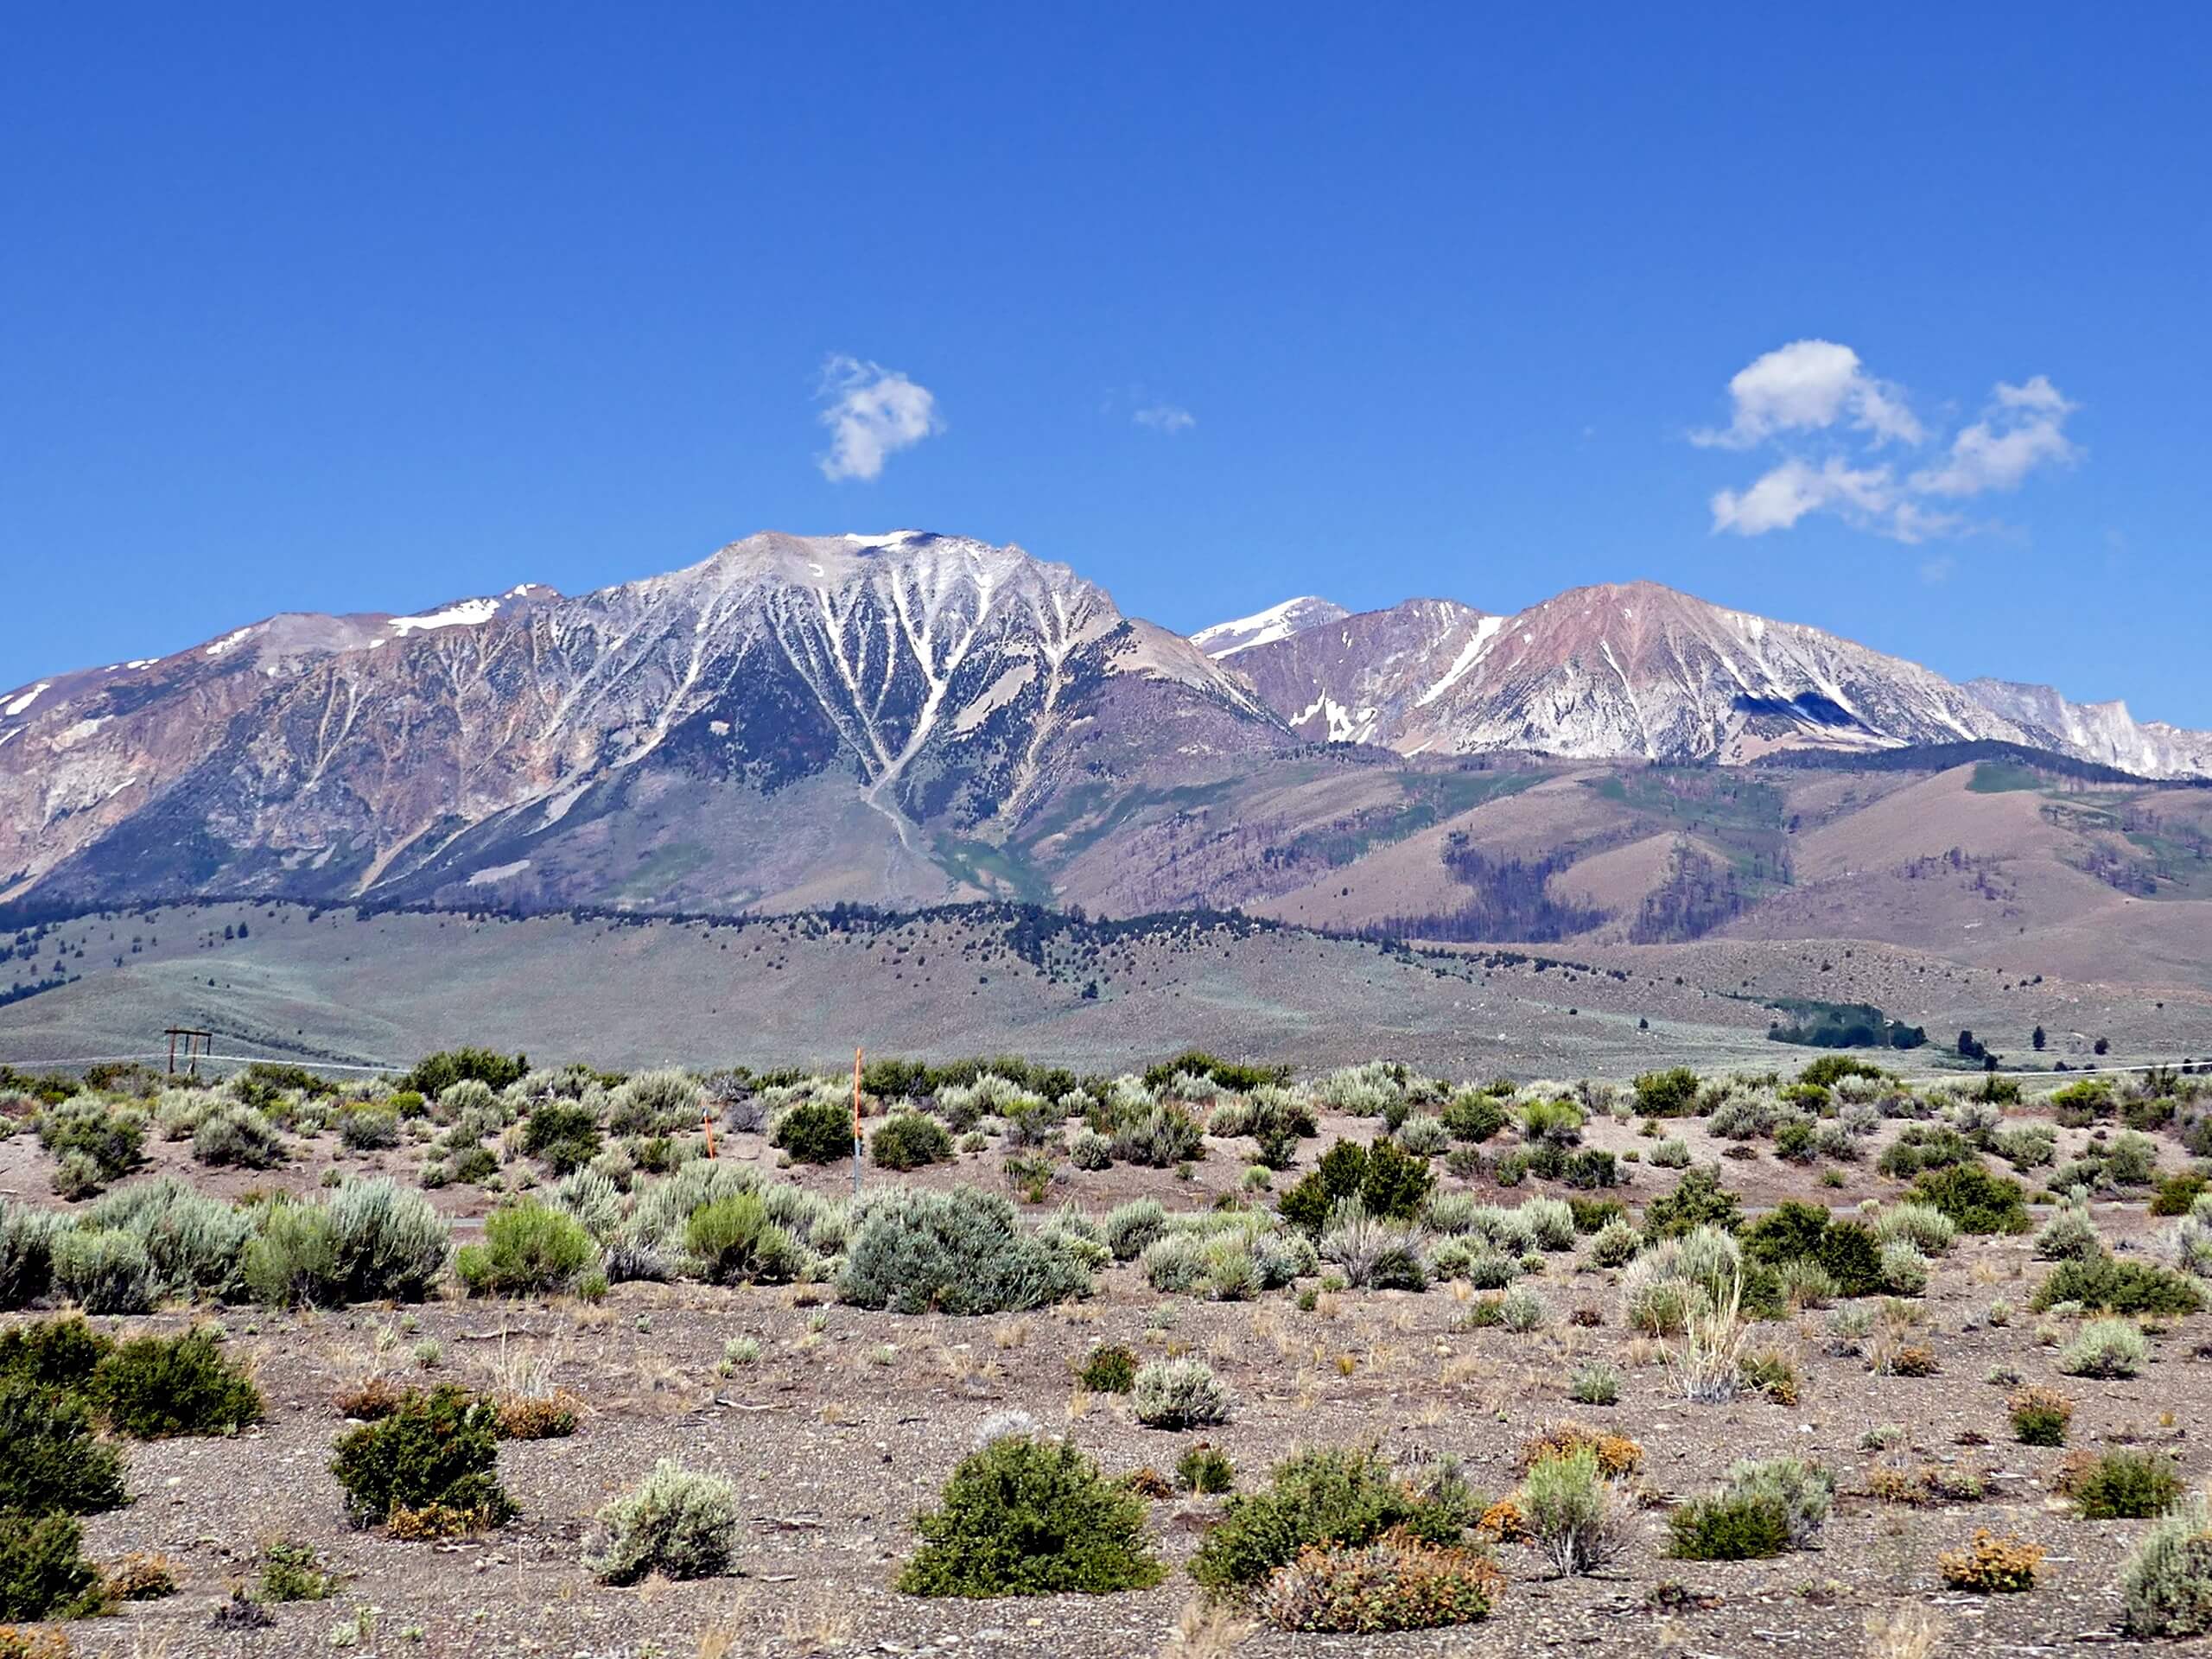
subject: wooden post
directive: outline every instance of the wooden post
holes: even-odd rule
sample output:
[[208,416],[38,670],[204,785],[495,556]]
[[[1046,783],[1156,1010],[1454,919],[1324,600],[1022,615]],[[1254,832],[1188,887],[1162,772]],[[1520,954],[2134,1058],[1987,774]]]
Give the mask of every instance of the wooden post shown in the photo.
[[856,1046],[853,1072],[853,1167],[852,1177],[854,1195],[857,1197],[861,1188],[862,1150],[862,1113],[861,1102],[862,1050]]
[[715,1158],[714,1117],[711,1103],[702,1108],[702,1128],[704,1135],[706,1159],[712,1161]]

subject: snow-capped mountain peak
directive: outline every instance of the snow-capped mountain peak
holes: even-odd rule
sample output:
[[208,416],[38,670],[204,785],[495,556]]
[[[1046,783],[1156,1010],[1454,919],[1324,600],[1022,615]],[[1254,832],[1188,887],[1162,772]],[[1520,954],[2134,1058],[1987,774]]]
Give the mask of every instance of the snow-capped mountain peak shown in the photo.
[[1958,686],[1924,668],[1814,628],[1720,607],[1653,582],[1639,582],[1575,588],[1512,616],[1489,615],[1449,601],[1421,600],[1303,628],[1283,626],[1272,613],[1224,627],[1228,651],[1201,632],[1193,641],[1231,664],[1293,728],[1309,739],[1378,744],[1413,754],[1526,750],[1576,757],[1742,762],[1778,748],[1872,749],[1989,739],[2043,747],[2152,777],[2212,775],[2212,736],[2133,720],[2122,704],[2074,705],[2049,689],[1978,681]]
[[1351,614],[1344,607],[1318,596],[1307,595],[1287,600],[1246,617],[1214,625],[1191,635],[1192,642],[1217,661],[1259,645],[1272,643],[1304,631],[1338,621]]
[[[611,853],[586,827],[639,791],[721,804],[670,833],[752,844],[770,865],[801,858],[808,836],[850,838],[867,851],[814,855],[874,866],[887,893],[937,899],[949,892],[940,838],[966,845],[1007,834],[1071,780],[1173,775],[1198,760],[1273,747],[1285,731],[1245,683],[1180,636],[1122,616],[1103,588],[1018,547],[916,530],[882,534],[748,536],[688,568],[569,599],[530,585],[401,617],[278,615],[131,672],[62,675],[1,697],[0,899],[41,887],[57,895],[203,890],[418,893],[465,886],[484,870],[523,872],[537,893],[598,891]],[[713,865],[707,896],[726,903],[749,855]],[[539,837],[585,836],[565,871]]]

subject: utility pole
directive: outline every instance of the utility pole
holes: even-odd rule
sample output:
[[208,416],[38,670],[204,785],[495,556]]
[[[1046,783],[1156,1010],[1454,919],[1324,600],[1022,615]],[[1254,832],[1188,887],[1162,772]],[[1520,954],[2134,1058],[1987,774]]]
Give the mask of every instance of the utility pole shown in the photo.
[[188,1075],[196,1078],[198,1058],[212,1054],[212,1033],[202,1029],[173,1027],[166,1029],[164,1033],[168,1039],[168,1075],[175,1076],[177,1070],[177,1042],[180,1036],[185,1039],[185,1056]]

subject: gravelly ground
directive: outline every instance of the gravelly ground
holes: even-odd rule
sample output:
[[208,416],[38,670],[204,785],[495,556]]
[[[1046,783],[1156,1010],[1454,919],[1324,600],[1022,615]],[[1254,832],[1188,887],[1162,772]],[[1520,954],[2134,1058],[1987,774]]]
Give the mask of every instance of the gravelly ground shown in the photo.
[[[158,1549],[177,1565],[183,1593],[73,1628],[80,1652],[270,1655],[335,1645],[350,1628],[359,1652],[436,1655],[915,1652],[1107,1656],[1154,1654],[1192,1592],[1179,1572],[1158,1591],[1109,1598],[966,1603],[918,1601],[889,1590],[916,1509],[931,1498],[986,1417],[1016,1408],[1074,1439],[1109,1471],[1172,1466],[1192,1438],[1138,1427],[1118,1401],[1075,1392],[1071,1366],[1100,1340],[1205,1357],[1237,1395],[1234,1421],[1208,1433],[1249,1484],[1298,1444],[1376,1440],[1402,1459],[1459,1455],[1478,1486],[1505,1492],[1523,1439],[1567,1414],[1641,1440],[1649,1501],[1627,1555],[1602,1578],[1552,1580],[1532,1550],[1501,1549],[1510,1585],[1495,1618],[1462,1631],[1365,1639],[1253,1635],[1249,1655],[1573,1653],[1752,1655],[1815,1647],[1859,1652],[1866,1617],[1904,1601],[1934,1606],[1948,1624],[1946,1653],[2057,1651],[2116,1637],[2115,1568],[2145,1522],[2080,1522],[2048,1491],[2062,1453],[2012,1445],[1993,1365],[2075,1396],[2075,1447],[2126,1441],[2172,1448],[2193,1483],[2208,1472],[2193,1431],[2212,1401],[2211,1315],[2174,1322],[2139,1380],[2061,1378],[2024,1304],[2043,1270],[2024,1239],[1966,1240],[1942,1262],[1925,1305],[1940,1376],[1885,1378],[1826,1350],[1819,1316],[1776,1327],[1805,1373],[1801,1403],[1693,1406],[1670,1395],[1651,1348],[1622,1327],[1611,1275],[1555,1256],[1538,1287],[1556,1318],[1546,1332],[1452,1331],[1466,1289],[1327,1295],[1308,1313],[1281,1295],[1237,1306],[1162,1298],[1119,1267],[1091,1301],[1020,1317],[963,1321],[869,1313],[780,1290],[621,1285],[601,1305],[459,1301],[294,1318],[226,1310],[233,1349],[253,1358],[270,1407],[266,1424],[232,1440],[178,1440],[130,1448],[132,1506],[86,1523],[93,1554]],[[500,1470],[523,1517],[493,1536],[455,1545],[408,1543],[347,1529],[327,1466],[337,1387],[376,1368],[403,1370],[423,1338],[442,1344],[436,1376],[483,1384],[503,1353],[542,1352],[592,1409],[573,1439],[504,1446]],[[739,1575],[701,1585],[603,1587],[578,1564],[592,1512],[669,1454],[734,1479],[747,1515]],[[1733,1457],[1789,1450],[1834,1468],[1846,1491],[1817,1550],[1745,1565],[1677,1563],[1662,1557],[1665,1503],[1711,1487]],[[335,1600],[277,1607],[270,1629],[219,1633],[208,1618],[272,1532],[312,1541],[346,1578]],[[1988,1501],[1943,1509],[1904,1509],[1865,1497],[1866,1431],[1901,1424],[1910,1443],[1891,1459],[1968,1465],[1986,1477]],[[1942,1592],[1935,1557],[1981,1526],[2022,1534],[2050,1551],[2033,1592],[1984,1600]],[[1765,1155],[1723,1166],[1750,1203],[1808,1191],[1837,1205],[1896,1187],[1862,1167],[1837,1192]],[[1236,1161],[1217,1147],[1189,1187],[1160,1174],[1119,1170],[1081,1202],[1100,1206],[1146,1180],[1192,1205],[1235,1179]],[[1629,1377],[1618,1407],[1570,1407],[1564,1389],[1571,1360],[1611,1357]],[[1162,1551],[1180,1566],[1217,1503],[1166,1499],[1153,1509]],[[2140,1245],[2153,1226],[2140,1204],[2099,1207],[2107,1238]],[[0,1189],[27,1190],[39,1159],[21,1137],[1,1148]],[[1677,1615],[1649,1611],[1648,1595],[1674,1580],[1716,1603]],[[725,1379],[713,1370],[729,1337],[757,1336],[762,1361]],[[2022,1310],[2002,1329],[1981,1318],[1999,1296]],[[1663,1192],[1673,1178],[1646,1171],[1630,1198]],[[1620,1125],[1595,1125],[1599,1144],[1633,1144]],[[176,1329],[182,1313],[114,1324]],[[1602,1315],[1595,1329],[1565,1322],[1580,1307]]]

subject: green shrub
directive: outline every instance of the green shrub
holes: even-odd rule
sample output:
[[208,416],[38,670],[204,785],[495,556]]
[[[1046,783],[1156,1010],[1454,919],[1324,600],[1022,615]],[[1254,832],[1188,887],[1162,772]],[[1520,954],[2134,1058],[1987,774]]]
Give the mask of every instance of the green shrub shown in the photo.
[[1912,1185],[1912,1197],[1939,1210],[1963,1231],[1979,1235],[2024,1233],[2031,1224],[2021,1185],[2009,1178],[1993,1174],[1977,1161],[1923,1171]]
[[174,1337],[149,1336],[123,1343],[100,1362],[90,1381],[88,1394],[94,1406],[114,1428],[140,1440],[228,1433],[261,1419],[263,1398],[250,1377],[222,1355],[211,1335],[194,1332]]
[[445,1265],[450,1242],[448,1226],[422,1194],[382,1178],[347,1182],[318,1202],[273,1204],[263,1216],[260,1231],[245,1252],[244,1277],[249,1294],[264,1305],[334,1306],[369,1300],[421,1301],[435,1283]]
[[335,1576],[323,1569],[313,1545],[276,1538],[264,1547],[258,1585],[262,1600],[273,1603],[324,1600],[334,1594],[339,1586]]
[[1569,1155],[1560,1177],[1569,1186],[1581,1190],[1610,1189],[1621,1184],[1618,1163],[1613,1153],[1596,1148],[1584,1148]]
[[1772,1211],[1745,1227],[1739,1235],[1745,1255],[1754,1261],[1778,1267],[1793,1260],[1816,1257],[1831,1218],[1827,1211],[1820,1205],[1787,1199]]
[[1408,1221],[1419,1215],[1434,1186],[1434,1174],[1427,1162],[1385,1139],[1370,1148],[1341,1139],[1318,1160],[1317,1167],[1284,1194],[1279,1207],[1284,1220],[1317,1236],[1339,1204],[1357,1197],[1370,1217]]
[[67,1216],[0,1199],[0,1310],[21,1309],[47,1295],[51,1287],[51,1245],[54,1235],[72,1224]]
[[1880,1174],[1909,1180],[1924,1171],[1961,1165],[1979,1164],[1979,1155],[1973,1142],[1952,1128],[1915,1123],[1907,1126],[1876,1162]]
[[1469,1518],[1463,1493],[1422,1493],[1399,1477],[1373,1448],[1328,1447],[1298,1452],[1274,1467],[1267,1491],[1230,1497],[1220,1521],[1205,1534],[1189,1568],[1195,1581],[1212,1590],[1231,1590],[1255,1586],[1309,1546],[1326,1542],[1357,1548],[1401,1526],[1433,1544],[1456,1543]]
[[564,1175],[589,1163],[601,1151],[602,1137],[597,1117],[591,1109],[575,1101],[556,1096],[533,1107],[524,1122],[523,1149],[528,1155],[543,1158],[554,1173]]
[[652,1573],[677,1581],[718,1576],[730,1570],[739,1521],[736,1489],[720,1477],[685,1470],[676,1460],[663,1459],[639,1487],[601,1509],[597,1517],[597,1536],[585,1555],[586,1565],[601,1582],[630,1585]]
[[2189,1214],[2196,1202],[2212,1185],[2212,1177],[2202,1169],[2177,1173],[2158,1181],[2148,1211],[2152,1217],[2172,1217]]
[[1339,1268],[1345,1282],[1358,1287],[1419,1290],[1426,1287],[1427,1268],[1422,1253],[1422,1236],[1414,1225],[1370,1214],[1359,1198],[1345,1198],[1333,1211],[1318,1241],[1318,1255]]
[[456,1273],[472,1294],[529,1296],[572,1290],[599,1264],[599,1249],[588,1231],[571,1215],[525,1198],[493,1211],[486,1220],[484,1242],[462,1248],[455,1260]]
[[765,1200],[756,1192],[744,1192],[710,1201],[692,1212],[685,1225],[685,1249],[701,1263],[703,1275],[709,1282],[731,1285],[753,1282],[785,1283],[796,1276],[807,1256],[788,1230],[771,1221]]
[[1813,1259],[1834,1280],[1837,1294],[1851,1298],[1868,1294],[1878,1288],[1881,1277],[1881,1249],[1872,1231],[1858,1222],[1834,1222],[1825,1230]]
[[1780,1506],[1767,1498],[1725,1495],[1694,1498],[1675,1510],[1669,1518],[1669,1554],[1681,1560],[1730,1560],[1760,1559],[1779,1554],[1789,1547],[1788,1522]]
[[932,1311],[958,1316],[1024,1311],[1089,1293],[1089,1269],[1067,1246],[1023,1230],[1011,1202],[1003,1196],[965,1187],[935,1192],[902,1187],[875,1199],[867,1207],[853,1236],[838,1290],[842,1300],[857,1306],[912,1314]]
[[2146,1519],[2164,1514],[2177,1503],[2186,1490],[2170,1458],[2153,1452],[2120,1449],[2107,1452],[2071,1478],[2067,1489],[2078,1505],[2081,1517],[2087,1520]]
[[1134,1387],[1138,1362],[1132,1350],[1119,1344],[1108,1344],[1094,1348],[1086,1357],[1077,1374],[1082,1387],[1095,1393],[1128,1394]]
[[1508,1113],[1496,1098],[1487,1093],[1465,1091],[1455,1095],[1443,1108],[1440,1116],[1446,1131],[1453,1139],[1468,1143],[1479,1143],[1491,1139],[1510,1122]]
[[113,1340],[94,1330],[79,1314],[16,1325],[0,1332],[0,1382],[16,1380],[71,1392],[83,1392],[98,1365],[114,1349]]
[[770,1142],[799,1163],[831,1164],[851,1157],[855,1149],[855,1126],[850,1106],[836,1101],[811,1100],[799,1102],[785,1110],[775,1125]]
[[1642,1228],[1648,1240],[1655,1241],[1687,1235],[1703,1224],[1733,1232],[1741,1221],[1738,1197],[1723,1185],[1718,1166],[1707,1166],[1688,1170],[1672,1192],[1653,1199],[1645,1208]]
[[250,1106],[236,1103],[220,1104],[202,1119],[193,1135],[194,1155],[199,1162],[214,1167],[232,1166],[266,1170],[285,1163],[288,1153],[282,1135],[264,1114]]
[[1679,1067],[1640,1075],[1634,1079],[1636,1109],[1647,1117],[1660,1118],[1686,1116],[1694,1112],[1700,1089],[1698,1076],[1688,1067]]
[[1800,1082],[1826,1090],[1831,1088],[1846,1077],[1859,1077],[1878,1083],[1885,1081],[1888,1075],[1878,1066],[1853,1056],[1831,1053],[1816,1058],[1800,1071]]
[[1186,1491],[1204,1495],[1220,1495],[1231,1490],[1234,1481],[1234,1465],[1226,1455],[1203,1441],[1187,1449],[1179,1459],[1176,1467],[1178,1482]]
[[1835,1483],[1825,1471],[1791,1457],[1740,1460],[1729,1467],[1721,1492],[1686,1503],[1669,1516],[1670,1554],[1683,1560],[1759,1559],[1806,1546],[1818,1534],[1832,1507]]
[[1562,1146],[1573,1146],[1580,1141],[1586,1118],[1575,1103],[1563,1099],[1532,1100],[1521,1109],[1521,1132],[1524,1142],[1548,1141]]
[[112,1446],[94,1437],[88,1408],[80,1398],[16,1377],[0,1379],[0,1444],[8,1452],[0,1461],[0,1510],[31,1515],[92,1512],[117,1508],[126,1501],[122,1454]]
[[[82,1526],[72,1516],[59,1514],[35,1516],[0,1510],[0,1621],[77,1619],[99,1612],[105,1602],[103,1580],[98,1568],[81,1556]],[[44,1650],[27,1646],[18,1650],[29,1656]],[[54,1651],[66,1654],[66,1646]]]
[[2188,1637],[2212,1631],[2212,1510],[2202,1497],[2195,1497],[2169,1512],[2145,1531],[2121,1567],[2119,1580],[2125,1632],[2133,1637]]
[[1468,1624],[1488,1617],[1503,1587],[1503,1575],[1482,1551],[1436,1545],[1394,1533],[1354,1548],[1325,1544],[1308,1547],[1272,1574],[1253,1599],[1253,1609],[1276,1629],[1290,1631],[1373,1634],[1433,1629]]
[[422,1510],[435,1505],[466,1513],[491,1526],[512,1517],[515,1509],[498,1481],[497,1408],[452,1385],[442,1385],[426,1393],[410,1393],[383,1419],[353,1428],[339,1438],[331,1470],[346,1491],[348,1516],[360,1527],[384,1522],[396,1508]]
[[2200,1311],[2202,1298],[2194,1281],[2183,1274],[2147,1263],[2101,1255],[2060,1262],[2034,1293],[2031,1306],[2039,1313],[2063,1303],[2074,1303],[2088,1309],[2128,1314],[2184,1315]]
[[2024,1445],[2041,1446],[2063,1446],[2074,1411],[2074,1402],[2061,1392],[2049,1389],[2031,1387],[2019,1390],[2007,1400],[2007,1411],[2018,1441]]
[[143,1244],[134,1236],[118,1230],[78,1227],[54,1234],[51,1244],[53,1287],[55,1292],[93,1314],[135,1314],[150,1312],[155,1302],[151,1261]]
[[58,1160],[77,1154],[89,1160],[102,1182],[112,1181],[142,1163],[146,1116],[136,1108],[110,1105],[96,1098],[79,1095],[48,1109],[40,1118],[39,1136],[42,1146]]
[[901,1570],[897,1587],[913,1595],[981,1597],[1069,1593],[1103,1594],[1152,1587],[1165,1579],[1166,1569],[1145,1545],[1143,1502],[1103,1478],[1092,1462],[1070,1445],[1011,1437],[995,1440],[959,1464],[945,1486],[938,1506],[916,1517],[923,1546]]
[[[1180,1073],[1206,1077],[1227,1090],[1245,1093],[1286,1084],[1293,1072],[1288,1065],[1224,1060],[1203,1050],[1189,1049],[1169,1060],[1148,1067],[1142,1077],[1147,1087],[1156,1090],[1166,1087]],[[1056,1099],[1065,1091],[1048,1088],[1044,1090]]]
[[877,1131],[869,1143],[870,1158],[878,1166],[893,1170],[908,1170],[949,1160],[954,1154],[949,1133],[934,1119],[919,1112],[904,1112],[892,1115]]
[[485,1048],[467,1047],[435,1052],[423,1058],[400,1084],[403,1090],[435,1099],[454,1084],[466,1080],[480,1082],[493,1091],[502,1090],[523,1078],[529,1071],[526,1057],[519,1053],[508,1058]]
[[454,1180],[480,1186],[498,1173],[499,1166],[497,1155],[487,1147],[480,1142],[465,1147],[454,1154],[448,1166],[450,1177]]

